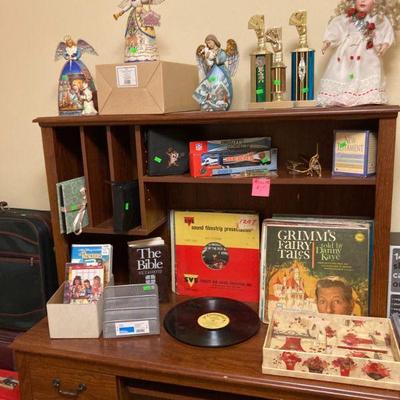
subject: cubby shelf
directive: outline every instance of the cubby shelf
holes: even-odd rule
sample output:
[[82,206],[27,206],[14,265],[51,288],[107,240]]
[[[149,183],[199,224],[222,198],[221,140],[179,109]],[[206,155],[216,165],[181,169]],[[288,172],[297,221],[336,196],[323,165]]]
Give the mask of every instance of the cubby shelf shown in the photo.
[[[108,242],[114,244],[114,261],[116,282],[126,282],[128,274],[128,261],[126,241],[134,237],[162,234],[168,241],[168,209],[252,210],[259,213],[261,220],[276,213],[366,217],[374,220],[374,254],[371,278],[371,316],[386,316],[386,307],[395,140],[396,122],[399,106],[363,106],[348,108],[319,108],[250,110],[208,113],[192,112],[157,115],[108,115],[77,117],[46,117],[34,119],[41,126],[59,279],[64,279],[64,263],[69,261],[69,247],[72,242]],[[278,176],[271,178],[272,191],[269,198],[251,197],[251,177],[225,177],[194,178],[188,175],[147,176],[146,130],[151,128],[164,126],[179,129],[188,141],[270,136],[274,147],[278,148]],[[338,129],[369,130],[376,132],[378,139],[377,174],[368,178],[355,178],[332,176],[333,131]],[[55,183],[82,175],[86,176],[89,214],[89,225],[80,237],[60,235]],[[110,181],[125,181],[135,179],[139,182],[141,226],[124,233],[114,234],[112,227],[112,201]],[[286,162],[315,154],[317,147],[323,171],[322,177],[292,176],[286,171]]]
[[[338,176],[332,176],[331,171],[322,171],[322,177],[297,175],[295,176],[290,174],[285,171],[279,171],[277,176],[266,177],[271,179],[271,185],[355,185],[359,185],[374,186],[376,183],[376,177],[359,178]],[[201,177],[197,178],[191,177],[188,173],[183,175],[159,176],[143,176],[143,181],[145,182],[178,184],[180,183],[185,184],[234,184],[247,185],[252,184],[252,177],[226,176]]]

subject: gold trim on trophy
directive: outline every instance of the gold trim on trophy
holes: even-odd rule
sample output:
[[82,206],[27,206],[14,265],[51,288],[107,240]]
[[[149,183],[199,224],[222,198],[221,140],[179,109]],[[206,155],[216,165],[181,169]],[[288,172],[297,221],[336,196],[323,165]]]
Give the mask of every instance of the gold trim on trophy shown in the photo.
[[277,107],[292,107],[294,102],[284,100],[284,95],[286,91],[286,66],[283,61],[282,36],[282,28],[274,27],[266,31],[265,37],[267,42],[271,44],[273,51],[273,58],[271,71],[272,83],[272,102],[267,106],[272,108]]
[[256,34],[258,42],[258,46],[256,50],[251,53],[251,99],[250,108],[264,108],[268,106],[272,100],[271,81],[272,53],[267,48],[267,44],[265,36],[265,21],[263,15],[253,15],[248,22],[248,29],[254,30]]
[[289,21],[289,25],[297,27],[296,28],[299,38],[298,48],[292,51],[292,64],[291,97],[295,107],[312,106],[316,106],[316,102],[314,99],[314,63],[315,51],[308,46],[307,33],[307,10],[298,10],[291,15]]

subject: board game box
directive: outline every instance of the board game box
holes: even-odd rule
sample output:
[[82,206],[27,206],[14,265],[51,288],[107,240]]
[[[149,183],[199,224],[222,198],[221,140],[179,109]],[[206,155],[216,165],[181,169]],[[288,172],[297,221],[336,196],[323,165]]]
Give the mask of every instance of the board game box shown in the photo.
[[263,347],[263,355],[262,372],[268,374],[326,381],[399,390],[400,386],[400,363],[399,348],[390,319],[355,316],[326,314],[277,309],[274,313],[268,329]]
[[189,146],[190,152],[189,156],[190,164],[190,172],[192,177],[204,177],[216,175],[224,175],[243,172],[249,170],[265,170],[272,171],[277,169],[277,148],[271,148],[271,137],[256,137],[254,138],[244,138],[224,140],[200,141],[190,142]]

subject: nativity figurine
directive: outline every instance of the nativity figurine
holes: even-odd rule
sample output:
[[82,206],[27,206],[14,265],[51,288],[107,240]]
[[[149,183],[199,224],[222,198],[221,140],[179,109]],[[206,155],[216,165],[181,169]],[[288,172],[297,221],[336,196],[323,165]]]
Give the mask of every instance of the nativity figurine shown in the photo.
[[63,57],[66,61],[60,75],[58,89],[58,101],[59,115],[92,115],[97,114],[97,93],[93,79],[87,67],[81,60],[81,56],[85,53],[97,55],[95,49],[85,41],[80,38],[76,43],[70,36],[66,36],[63,41],[58,44],[55,55],[56,61]]

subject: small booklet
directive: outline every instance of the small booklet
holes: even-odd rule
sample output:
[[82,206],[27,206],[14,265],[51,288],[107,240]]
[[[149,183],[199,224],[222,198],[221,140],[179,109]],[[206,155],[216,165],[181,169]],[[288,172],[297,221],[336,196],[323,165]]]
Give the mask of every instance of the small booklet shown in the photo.
[[86,193],[85,178],[84,176],[57,183],[56,186],[60,227],[60,232],[68,234],[74,232],[76,233],[89,224],[88,216],[86,206]]
[[128,242],[129,254],[129,278],[131,284],[139,284],[143,283],[152,284],[156,283],[158,286],[160,302],[168,302],[170,294],[170,260],[167,246],[161,237],[157,237],[147,239]]
[[64,304],[89,304],[98,301],[103,292],[104,286],[104,271],[102,263],[95,265],[88,265],[84,263],[66,263],[66,277],[64,293]]

